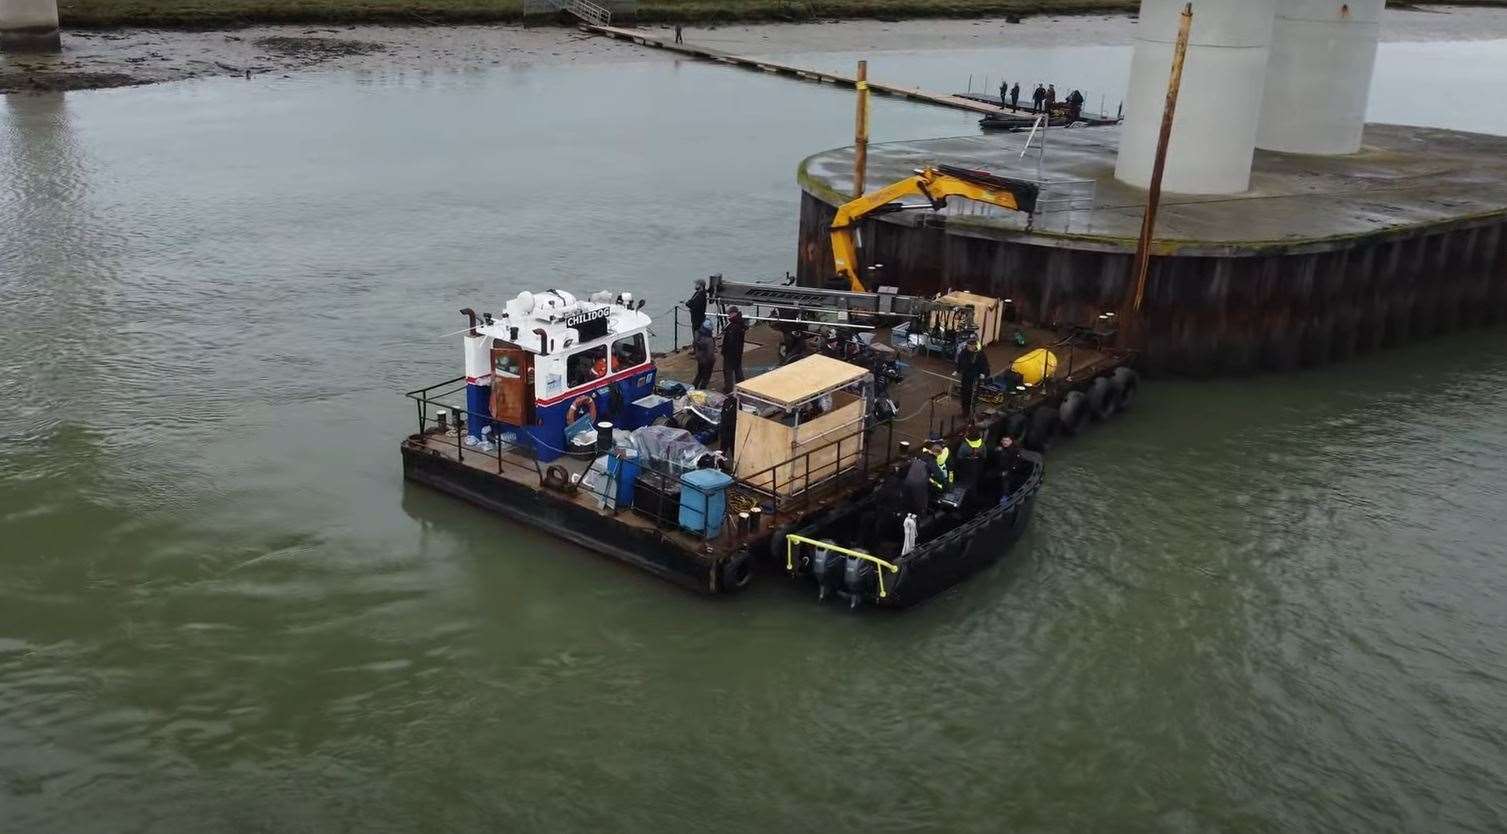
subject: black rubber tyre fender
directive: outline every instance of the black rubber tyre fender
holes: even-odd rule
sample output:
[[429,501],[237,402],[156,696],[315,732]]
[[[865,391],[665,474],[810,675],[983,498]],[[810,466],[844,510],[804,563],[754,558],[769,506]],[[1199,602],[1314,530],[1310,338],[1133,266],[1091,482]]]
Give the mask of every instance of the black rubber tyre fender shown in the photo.
[[1023,444],[1029,451],[1044,452],[1050,449],[1057,432],[1059,419],[1056,408],[1046,405],[1035,407],[1030,415],[1028,427]]
[[742,590],[752,582],[752,555],[745,549],[737,552],[721,565],[719,573],[720,586],[723,592]]
[[1016,443],[1022,443],[1029,427],[1029,421],[1026,414],[1018,412],[1005,417],[1005,434],[1013,438]]
[[1095,420],[1104,421],[1115,414],[1117,403],[1117,399],[1109,379],[1101,376],[1093,380],[1087,391],[1087,400],[1090,413]]
[[1128,410],[1134,401],[1138,390],[1139,378],[1135,370],[1128,367],[1119,367],[1112,373],[1111,383],[1115,390],[1118,402],[1117,407],[1120,411]]
[[1089,408],[1086,394],[1080,391],[1070,391],[1063,399],[1058,409],[1061,432],[1064,436],[1075,436],[1086,427],[1089,417]]

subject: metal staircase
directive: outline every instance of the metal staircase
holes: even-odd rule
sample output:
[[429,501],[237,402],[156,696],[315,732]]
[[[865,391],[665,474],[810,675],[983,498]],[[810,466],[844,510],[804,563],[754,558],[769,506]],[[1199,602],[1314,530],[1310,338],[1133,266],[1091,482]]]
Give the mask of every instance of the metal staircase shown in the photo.
[[611,25],[611,10],[590,0],[567,0],[562,3],[561,8],[586,23],[602,26]]

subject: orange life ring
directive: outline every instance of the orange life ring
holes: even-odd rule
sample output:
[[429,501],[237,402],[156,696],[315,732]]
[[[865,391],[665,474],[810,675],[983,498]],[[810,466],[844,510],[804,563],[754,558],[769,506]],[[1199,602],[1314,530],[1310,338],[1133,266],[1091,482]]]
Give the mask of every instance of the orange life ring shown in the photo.
[[583,394],[570,403],[566,415],[566,425],[572,425],[580,416],[580,409],[584,406],[590,413],[592,422],[596,423],[597,413],[597,407],[593,397]]

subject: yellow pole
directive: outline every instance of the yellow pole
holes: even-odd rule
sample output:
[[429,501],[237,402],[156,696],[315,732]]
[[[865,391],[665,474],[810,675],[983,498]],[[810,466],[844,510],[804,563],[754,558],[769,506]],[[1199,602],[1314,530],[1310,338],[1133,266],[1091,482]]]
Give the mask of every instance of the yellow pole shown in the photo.
[[869,123],[867,68],[866,60],[858,61],[855,87],[857,92],[855,131],[854,180],[853,194],[855,198],[863,196],[866,184],[865,180]]
[[1137,249],[1135,267],[1135,290],[1132,311],[1138,314],[1142,307],[1148,277],[1150,250],[1159,203],[1168,147],[1188,45],[1193,14],[1193,3],[1187,3],[1181,13],[1178,35],[1175,45],[1163,116],[1148,194],[1148,199]]

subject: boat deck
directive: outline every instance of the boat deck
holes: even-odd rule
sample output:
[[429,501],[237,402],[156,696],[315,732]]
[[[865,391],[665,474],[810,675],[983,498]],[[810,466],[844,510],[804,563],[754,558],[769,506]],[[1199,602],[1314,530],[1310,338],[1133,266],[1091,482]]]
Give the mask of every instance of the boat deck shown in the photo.
[[[898,409],[892,440],[896,446],[903,440],[915,445],[935,433],[949,435],[962,427],[961,404],[949,395],[955,385],[953,362],[947,357],[918,353],[900,358],[909,368],[904,379],[891,383],[889,392]],[[1113,354],[1078,343],[1058,349],[1059,365],[1053,381],[1068,384],[1101,374],[1119,364]],[[751,326],[745,342],[744,372],[749,378],[779,365],[778,349],[781,335],[767,324]],[[994,373],[1007,369],[1019,357],[1040,347],[1057,345],[1062,340],[1054,331],[1033,327],[1022,327],[1029,341],[1024,348],[1008,343],[997,343],[983,348]],[[689,347],[656,357],[660,379],[669,378],[688,383],[695,378],[696,366]],[[1040,392],[1029,392],[1025,399],[1005,404],[1006,411],[1029,408],[1042,398]],[[711,386],[722,391],[721,356]],[[875,342],[888,343],[888,328],[877,329]],[[883,439],[876,431],[875,442]]]

